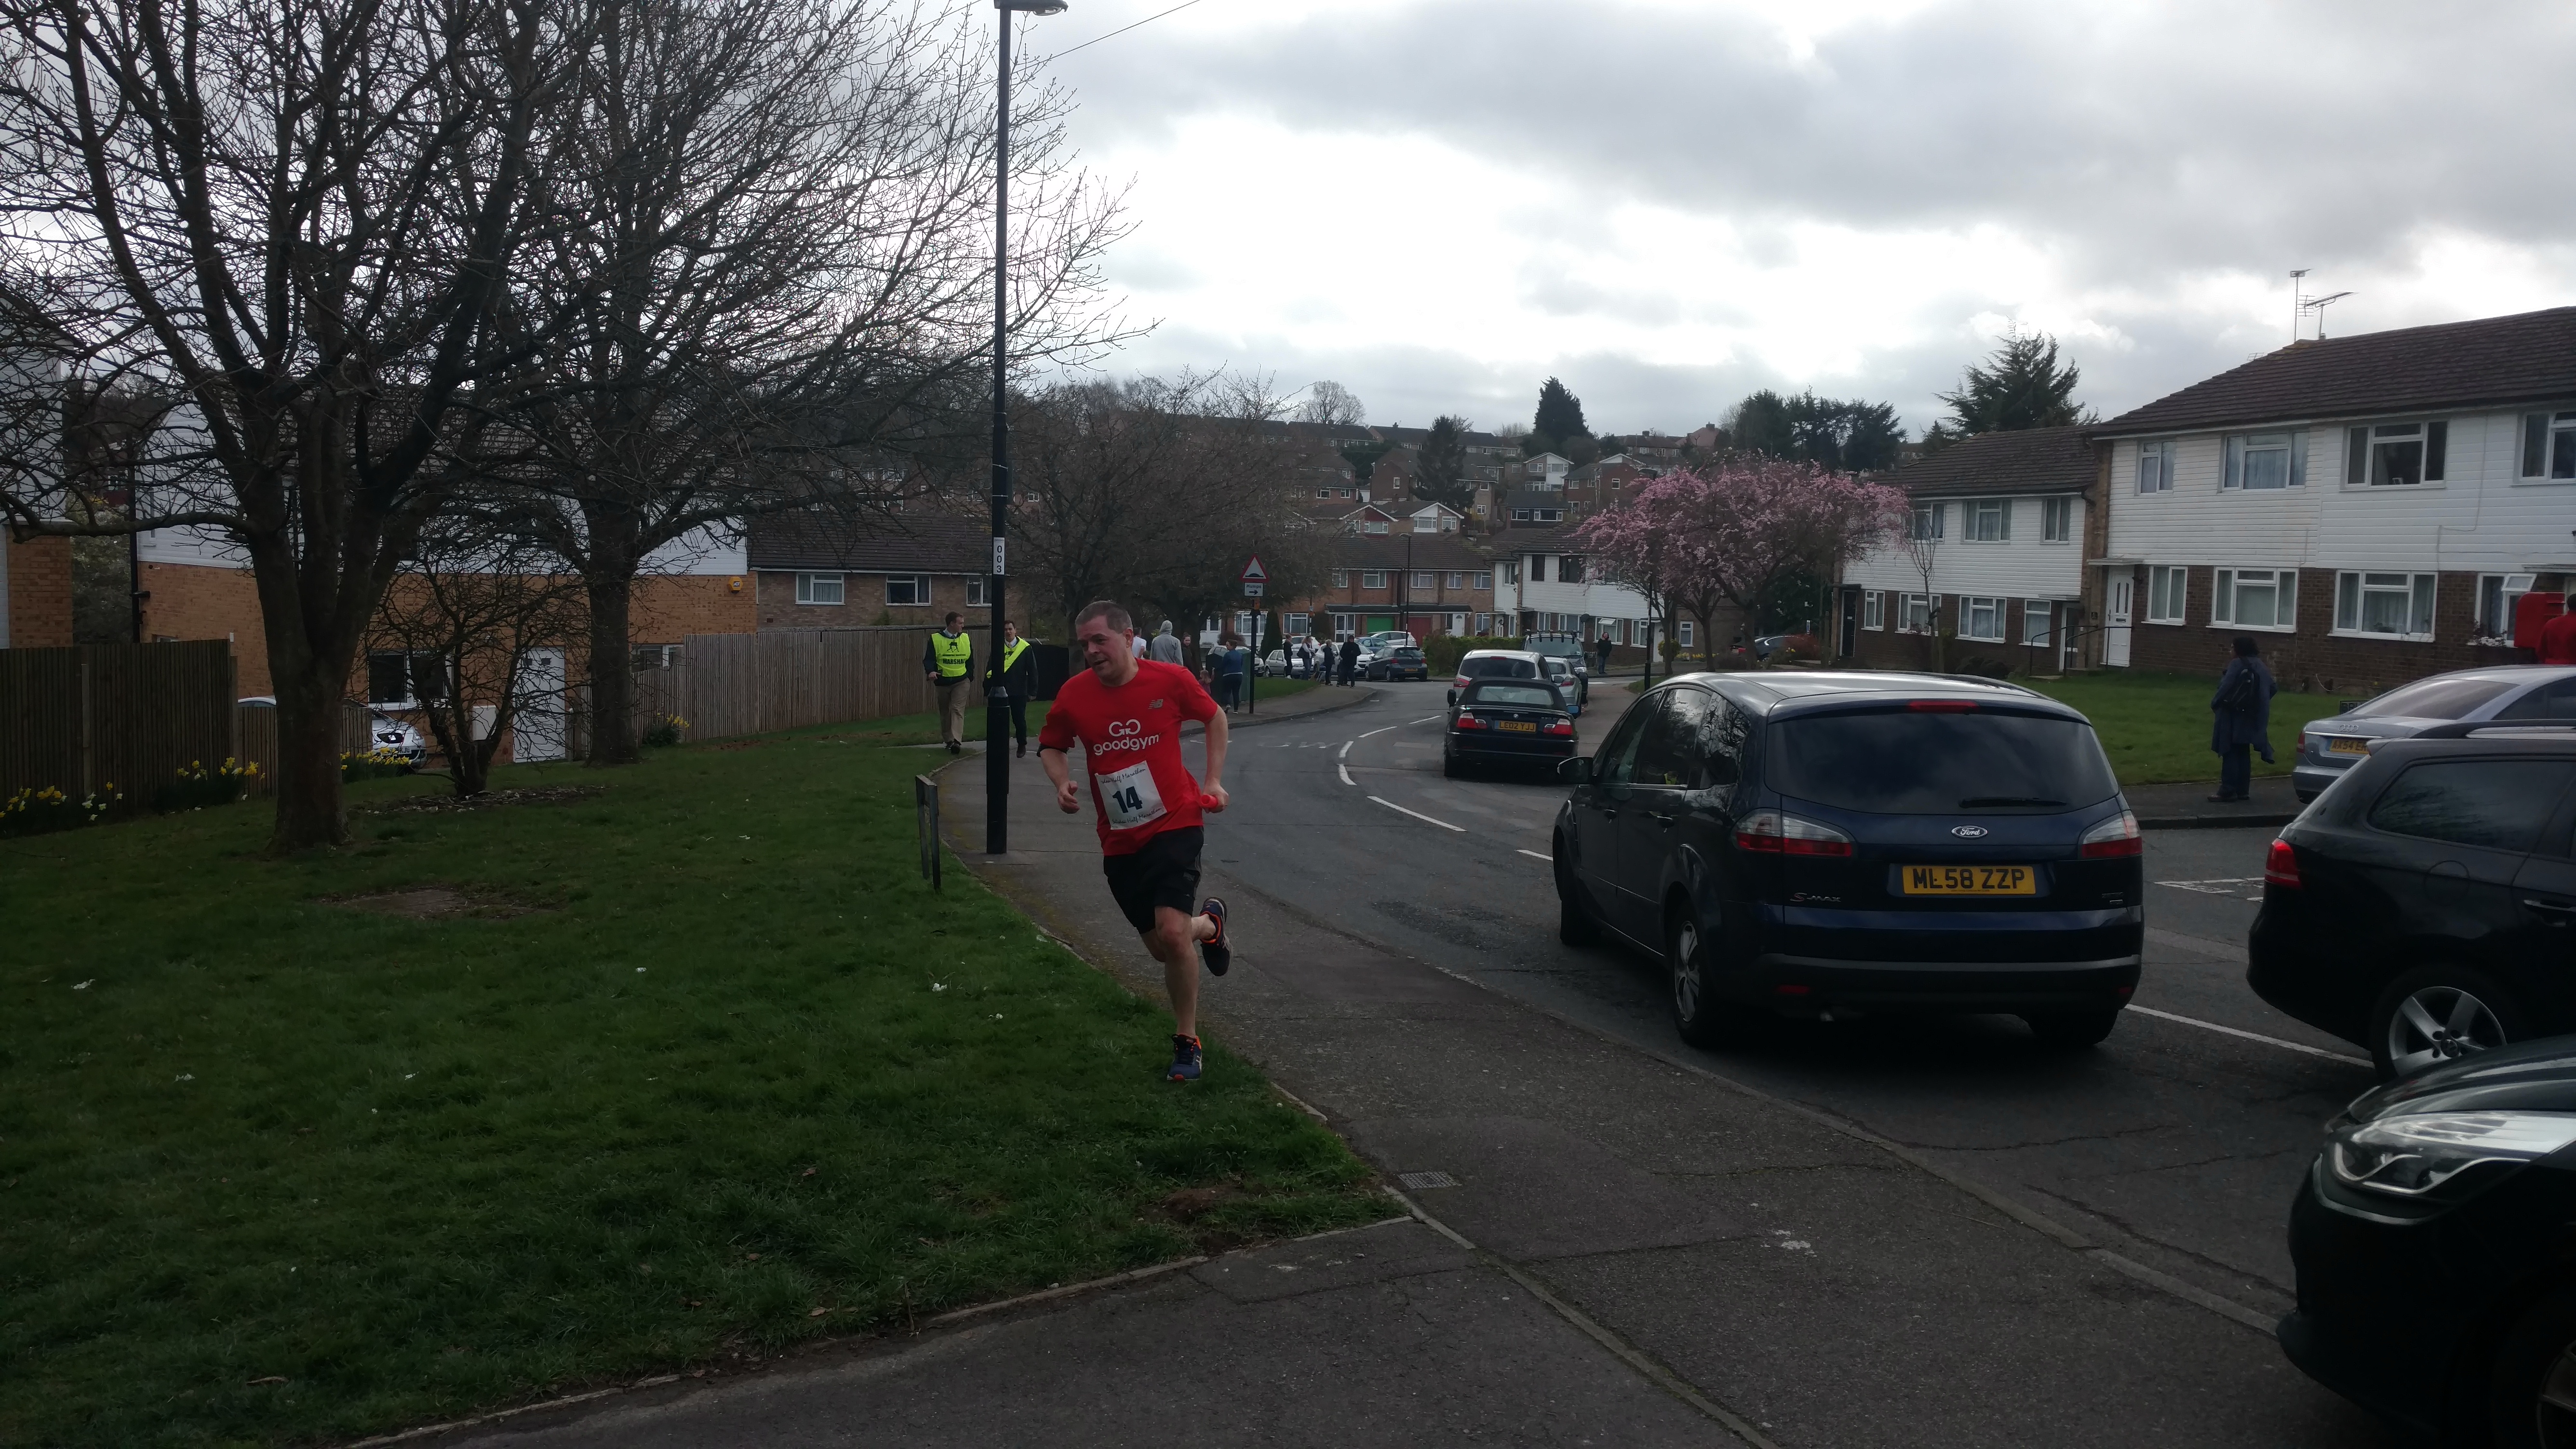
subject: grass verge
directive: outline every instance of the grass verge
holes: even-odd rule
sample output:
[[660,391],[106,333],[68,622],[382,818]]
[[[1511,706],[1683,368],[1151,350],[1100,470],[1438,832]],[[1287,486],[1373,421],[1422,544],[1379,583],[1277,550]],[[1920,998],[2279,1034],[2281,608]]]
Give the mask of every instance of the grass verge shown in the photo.
[[[916,876],[908,779],[932,757],[819,733],[670,749],[622,772],[519,766],[495,782],[573,798],[434,811],[388,808],[435,792],[423,779],[355,785],[360,844],[346,853],[263,862],[266,811],[241,805],[0,845],[0,906],[11,926],[0,1013],[0,1443],[118,1445],[302,1442],[358,1436],[662,1369],[715,1364],[1241,1241],[1381,1217],[1361,1164],[1240,1061],[1212,1047],[1203,1081],[1184,1090],[1159,1081],[1167,1020],[1056,945],[958,869],[936,896]],[[352,898],[430,888],[413,917],[360,908]]]
[[[2015,680],[2081,710],[2091,719],[2122,785],[2217,779],[2220,758],[2209,749],[2212,718],[2208,702],[2217,685],[2214,677],[2131,671],[2110,671],[2055,680]],[[2272,700],[2269,731],[2277,760],[2270,766],[2255,758],[2256,776],[2287,775],[2293,766],[2298,731],[2307,722],[2337,714],[2342,697],[2283,692]]]

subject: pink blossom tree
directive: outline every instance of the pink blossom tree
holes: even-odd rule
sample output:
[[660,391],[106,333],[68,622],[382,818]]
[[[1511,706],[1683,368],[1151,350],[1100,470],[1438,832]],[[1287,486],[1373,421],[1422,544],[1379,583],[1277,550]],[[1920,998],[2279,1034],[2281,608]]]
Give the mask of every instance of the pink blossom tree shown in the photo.
[[1713,620],[1725,605],[1751,616],[1778,583],[1802,567],[1830,577],[1843,562],[1905,523],[1909,504],[1902,491],[1804,463],[1739,453],[1668,474],[1583,524],[1577,535],[1616,576],[1697,621],[1703,640],[1713,640]]

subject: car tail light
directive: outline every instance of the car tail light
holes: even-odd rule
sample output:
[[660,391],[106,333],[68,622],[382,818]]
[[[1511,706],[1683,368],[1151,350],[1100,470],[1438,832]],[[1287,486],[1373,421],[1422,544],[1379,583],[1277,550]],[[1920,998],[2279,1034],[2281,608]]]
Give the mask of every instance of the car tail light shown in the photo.
[[1837,829],[1772,810],[1760,810],[1744,818],[1736,827],[1735,840],[1740,849],[1764,853],[1805,856],[1848,857],[1855,853],[1852,838]]
[[1971,712],[1980,708],[1976,702],[1965,700],[1928,699],[1908,701],[1908,710],[1924,712]]
[[1488,728],[1487,722],[1476,716],[1462,713],[1456,720],[1456,727],[1462,730],[1480,730]]
[[1550,736],[1571,737],[1576,731],[1569,720],[1557,720],[1544,726],[1542,733]]
[[2134,813],[2125,809],[2117,817],[2104,821],[2088,830],[2079,841],[2079,857],[2088,859],[2141,856],[2143,852],[2143,838]]
[[2303,886],[2293,846],[2284,839],[2276,838],[2270,843],[2265,860],[2264,879],[2267,885],[2296,889]]

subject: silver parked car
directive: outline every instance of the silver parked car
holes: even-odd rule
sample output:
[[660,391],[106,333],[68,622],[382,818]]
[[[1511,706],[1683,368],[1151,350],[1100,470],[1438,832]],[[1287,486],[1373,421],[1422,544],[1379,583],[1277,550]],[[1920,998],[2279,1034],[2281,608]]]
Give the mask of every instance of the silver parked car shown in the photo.
[[2311,801],[2360,759],[2367,757],[2373,740],[2411,737],[2440,724],[2456,722],[2539,723],[2576,723],[2576,668],[2561,666],[2507,666],[2450,672],[2414,681],[2348,707],[2343,714],[2307,723],[2300,733],[2292,775],[2294,790],[2301,801]]

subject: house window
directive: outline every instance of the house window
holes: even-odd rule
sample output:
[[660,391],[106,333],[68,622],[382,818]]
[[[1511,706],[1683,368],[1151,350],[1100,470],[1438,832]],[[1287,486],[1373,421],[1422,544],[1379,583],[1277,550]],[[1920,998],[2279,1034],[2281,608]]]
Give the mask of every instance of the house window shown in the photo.
[[1478,591],[1490,591],[1493,587],[1493,573],[1489,571],[1480,571],[1473,574],[1472,588]]
[[2142,495],[2172,490],[2171,468],[2174,446],[2171,441],[2140,442],[2137,462],[2136,491]]
[[1492,632],[1491,625],[1492,615],[1487,613],[1479,613],[1474,616],[1474,631],[1477,637],[1490,637]]
[[1864,591],[1862,606],[1862,628],[1877,631],[1884,629],[1884,592],[1875,590]]
[[1447,571],[1444,578],[1444,587],[1451,590],[1458,590],[1465,587],[1465,575],[1463,571]]
[[2224,439],[2225,469],[2222,488],[2254,491],[2275,490],[2304,485],[2307,434],[2303,431],[2291,432],[2231,434]]
[[1386,587],[1387,573],[1382,570],[1362,570],[1361,575],[1361,589],[1382,589]]
[[2429,573],[2348,572],[2338,574],[2334,628],[2337,633],[2428,639],[2432,636],[2437,575]]
[[2519,599],[2533,588],[2535,574],[2480,574],[2477,583],[2477,616],[2475,634],[2481,638],[2510,639],[2513,627],[2513,618]]
[[1910,536],[1914,541],[1936,541],[1943,538],[1945,505],[1938,503],[1914,505]]
[[1677,622],[1677,638],[1680,645],[1685,648],[1695,647],[1695,630],[1694,621],[1686,618]]
[[1547,578],[1547,570],[1548,556],[1534,555],[1528,559],[1528,578],[1532,583],[1545,582]]
[[989,607],[989,576],[969,576],[966,581],[965,594],[966,606],[972,608]]
[[2023,642],[2027,645],[2044,648],[2050,646],[2052,631],[2052,606],[2048,601],[2031,600],[2025,602],[2023,629]]
[[1363,532],[1368,534],[1379,535],[1388,534],[1390,526],[1388,522],[1381,520],[1371,520],[1364,523]]
[[1349,570],[1336,568],[1330,572],[1331,586],[1335,589],[1345,589],[1349,587]]
[[1585,575],[1585,560],[1583,556],[1574,556],[1570,555],[1561,557],[1558,573],[1560,582],[1571,583],[1583,582]]
[[1908,593],[1903,596],[1897,632],[1922,634],[1930,632],[1932,625],[1932,603],[1929,595]]
[[2069,542],[2071,538],[2071,526],[2074,498],[2048,498],[2041,500],[2043,541],[2060,543]]
[[2353,426],[2347,430],[2347,486],[2408,486],[2444,480],[2446,468],[2447,420],[2424,422]]
[[1408,588],[1412,590],[1428,591],[1436,588],[1436,575],[1433,571],[1417,570],[1409,572]]
[[434,651],[375,651],[367,656],[368,704],[393,709],[411,709],[445,697],[446,674],[442,655]]
[[1535,509],[1535,521],[1545,523],[1559,522],[1563,516],[1563,510],[1556,508],[1543,508]]
[[2186,622],[2187,569],[2181,566],[2165,567],[2150,568],[2150,582],[2146,622],[2179,624]]
[[1302,637],[1309,632],[1313,617],[1306,613],[1293,612],[1286,615],[1284,623],[1287,634],[1291,637]]
[[2213,601],[2213,624],[2255,629],[2291,629],[2294,621],[2296,570],[2220,570],[2216,571]]
[[1510,515],[1513,522],[1531,522],[1532,510],[1525,507],[1516,507],[1511,510]]
[[1966,597],[1961,600],[1960,633],[1961,638],[1998,642],[2003,639],[2003,600],[1989,597]]
[[2520,475],[2525,478],[2576,479],[2576,411],[2560,411],[2555,413],[2533,413],[2524,415]]
[[[801,605],[819,605],[838,606],[844,602],[844,576],[840,574],[800,573],[795,576],[795,601]],[[894,582],[890,579],[888,601],[894,602],[892,591]]]
[[[925,575],[888,576],[885,587],[885,601],[888,606],[906,605],[927,606],[932,602],[931,579]],[[832,602],[839,602],[837,591]]]
[[1965,512],[1963,537],[1968,541],[1991,542],[2004,542],[2009,540],[2011,505],[2008,499],[1982,499],[1970,501],[1963,505]]

